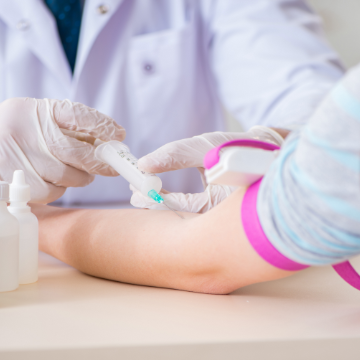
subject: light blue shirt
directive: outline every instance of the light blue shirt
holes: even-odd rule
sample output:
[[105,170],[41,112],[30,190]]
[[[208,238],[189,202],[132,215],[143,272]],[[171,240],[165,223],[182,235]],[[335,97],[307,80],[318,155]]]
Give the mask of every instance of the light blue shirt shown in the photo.
[[260,220],[265,233],[273,245],[286,256],[295,261],[309,265],[335,264],[360,253],[360,65],[347,75],[330,93],[310,119],[307,125],[289,137],[284,144],[279,157],[270,171],[264,178],[260,189],[257,206]]

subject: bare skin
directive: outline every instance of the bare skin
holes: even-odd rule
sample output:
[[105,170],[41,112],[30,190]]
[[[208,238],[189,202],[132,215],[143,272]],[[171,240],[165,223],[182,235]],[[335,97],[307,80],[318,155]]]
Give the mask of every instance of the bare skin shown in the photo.
[[170,211],[140,210],[106,210],[66,209],[33,204],[32,209],[40,221],[40,249],[85,273],[99,277],[128,283],[214,294],[227,294],[239,288],[250,284],[283,278],[294,273],[275,268],[258,256],[249,243],[241,224],[240,209],[244,193],[244,189],[239,189],[217,206],[203,215],[183,213],[184,221]]
[[289,135],[290,131],[285,129],[279,128],[270,128],[273,130],[277,132],[278,132],[285,140],[288,135]]

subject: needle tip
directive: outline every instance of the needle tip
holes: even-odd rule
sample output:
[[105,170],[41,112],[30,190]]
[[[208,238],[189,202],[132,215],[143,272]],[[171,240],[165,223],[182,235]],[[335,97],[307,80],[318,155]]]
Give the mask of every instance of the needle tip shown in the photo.
[[183,219],[185,218],[178,213],[178,212],[171,208],[164,202],[163,203],[166,207],[177,215],[182,219]]

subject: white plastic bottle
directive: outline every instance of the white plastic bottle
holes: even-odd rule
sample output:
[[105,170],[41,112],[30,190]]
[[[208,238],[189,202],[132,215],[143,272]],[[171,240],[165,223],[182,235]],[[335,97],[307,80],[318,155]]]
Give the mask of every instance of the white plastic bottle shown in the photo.
[[13,177],[13,181],[10,186],[10,205],[8,208],[9,212],[16,217],[19,223],[19,284],[28,284],[36,282],[38,279],[38,220],[31,210],[27,203],[30,199],[30,186],[25,181],[25,177],[22,170],[15,170]]
[[11,291],[17,289],[19,284],[19,227],[17,219],[9,213],[7,203],[9,200],[9,184],[0,180],[0,292]]

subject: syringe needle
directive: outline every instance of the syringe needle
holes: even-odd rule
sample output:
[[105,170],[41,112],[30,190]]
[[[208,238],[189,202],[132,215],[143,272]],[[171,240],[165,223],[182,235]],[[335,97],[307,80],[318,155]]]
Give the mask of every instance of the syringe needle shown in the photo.
[[153,189],[148,192],[148,196],[152,199],[158,203],[164,204],[167,208],[173,212],[178,216],[183,219],[185,219],[182,216],[173,209],[168,206],[165,202],[163,197],[158,193],[154,190]]
[[184,219],[183,216],[182,216],[177,212],[173,209],[168,206],[164,201],[163,203],[168,209],[172,211],[182,219]]

